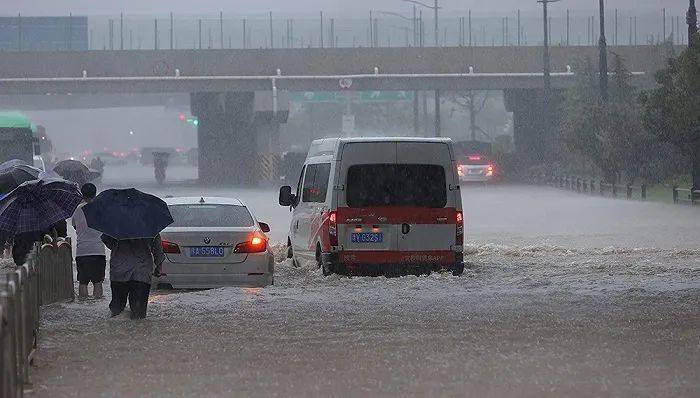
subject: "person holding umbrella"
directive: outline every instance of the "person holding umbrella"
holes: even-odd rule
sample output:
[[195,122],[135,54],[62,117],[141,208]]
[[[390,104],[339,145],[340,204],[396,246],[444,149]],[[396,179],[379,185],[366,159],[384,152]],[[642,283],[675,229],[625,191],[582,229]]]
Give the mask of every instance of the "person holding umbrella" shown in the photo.
[[44,234],[51,233],[64,224],[66,219],[71,217],[83,198],[76,184],[60,179],[47,178],[41,180],[27,181],[23,183],[0,200],[0,232],[13,237],[13,259],[17,265],[23,264],[34,243],[42,239]]
[[159,233],[174,221],[166,204],[161,199],[134,189],[121,190],[111,189],[101,193],[92,201],[82,208],[88,226],[103,233],[101,239],[111,251],[110,260],[110,275],[112,299],[109,305],[111,316],[116,316],[123,312],[128,300],[132,319],[145,319],[152,276],[161,276],[161,265],[165,258]]
[[[78,299],[86,299],[88,296],[88,287],[89,283],[93,283],[93,296],[96,300],[103,297],[103,284],[105,277],[106,260],[105,253],[105,247],[101,239],[101,233],[87,226],[84,212],[82,210],[83,204],[77,208],[72,218],[72,224],[76,232],[76,258],[77,278],[79,283],[78,294]],[[95,185],[91,183],[86,183],[81,188],[81,192],[87,204],[95,198],[97,189]]]

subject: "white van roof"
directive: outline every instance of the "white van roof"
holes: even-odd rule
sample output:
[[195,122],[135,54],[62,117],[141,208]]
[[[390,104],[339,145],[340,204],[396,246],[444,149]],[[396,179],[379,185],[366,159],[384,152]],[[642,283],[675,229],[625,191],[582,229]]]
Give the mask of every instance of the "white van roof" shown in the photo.
[[351,138],[327,138],[315,140],[311,143],[307,158],[334,157],[337,153],[339,146],[346,143],[361,143],[384,142],[414,142],[437,143],[450,143],[453,141],[449,138],[445,138],[411,137],[355,137]]

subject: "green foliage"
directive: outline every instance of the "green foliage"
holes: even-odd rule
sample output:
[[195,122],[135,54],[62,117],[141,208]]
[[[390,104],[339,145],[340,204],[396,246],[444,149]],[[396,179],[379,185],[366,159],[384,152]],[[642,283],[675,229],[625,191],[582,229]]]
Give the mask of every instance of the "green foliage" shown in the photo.
[[604,179],[616,183],[621,172],[627,175],[628,183],[633,183],[636,178],[642,175],[651,158],[650,152],[654,146],[653,138],[640,123],[640,108],[634,88],[630,84],[631,74],[626,69],[620,57],[616,55],[614,63],[613,74],[609,92],[609,99],[607,103],[601,100],[598,83],[598,76],[589,59],[577,67],[577,83],[568,93],[564,105],[564,117],[561,124],[563,142],[574,157],[581,157],[594,163],[602,172]]
[[697,38],[693,47],[686,50],[676,58],[669,60],[668,67],[658,72],[656,76],[658,87],[649,93],[642,94],[642,101],[644,105],[643,120],[645,126],[660,140],[671,143],[684,153],[688,155],[696,154],[700,143],[700,38]]

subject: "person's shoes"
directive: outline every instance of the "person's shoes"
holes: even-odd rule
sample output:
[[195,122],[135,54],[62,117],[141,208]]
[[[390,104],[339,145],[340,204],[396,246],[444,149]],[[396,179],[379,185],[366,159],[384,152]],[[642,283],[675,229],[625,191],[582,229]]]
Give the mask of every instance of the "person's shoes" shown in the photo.
[[94,283],[93,286],[93,298],[95,299],[99,299],[103,298],[103,287],[102,283]]
[[132,312],[130,315],[130,319],[133,320],[145,319],[146,315],[147,314],[137,314]]
[[117,316],[121,314],[123,310],[118,310],[110,308],[110,315],[112,318]]
[[88,285],[86,284],[79,284],[78,295],[78,299],[81,300],[86,300],[88,297]]

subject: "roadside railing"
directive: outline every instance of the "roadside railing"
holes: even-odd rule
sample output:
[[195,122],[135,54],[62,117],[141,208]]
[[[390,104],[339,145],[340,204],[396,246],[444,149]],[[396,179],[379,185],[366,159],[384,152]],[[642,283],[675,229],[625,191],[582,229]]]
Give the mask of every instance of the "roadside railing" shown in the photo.
[[2,349],[0,353],[0,397],[22,397],[24,385],[29,382],[29,369],[38,345],[38,332],[40,316],[40,306],[60,301],[74,299],[71,246],[69,242],[61,241],[56,244],[37,245],[30,254],[25,264],[17,267],[0,269],[0,343]]
[[677,204],[686,204],[693,205],[700,204],[700,190],[686,189],[680,188],[677,186],[673,186],[673,202]]
[[646,200],[647,196],[647,186],[643,184],[639,186],[614,184],[605,183],[603,180],[598,180],[591,178],[583,178],[575,176],[565,175],[548,175],[539,174],[528,177],[529,182],[538,185],[545,185],[584,194],[597,195],[615,198],[620,198]]

